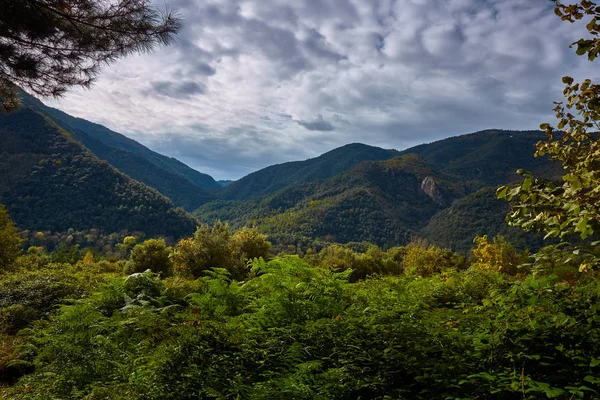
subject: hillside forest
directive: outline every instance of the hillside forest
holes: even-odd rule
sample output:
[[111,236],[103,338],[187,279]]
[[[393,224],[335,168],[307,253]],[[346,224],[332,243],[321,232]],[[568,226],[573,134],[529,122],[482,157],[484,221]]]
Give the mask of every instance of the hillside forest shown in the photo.
[[[565,103],[555,103],[556,126],[544,122],[538,131],[483,130],[397,151],[354,142],[307,160],[268,166],[236,181],[218,181],[103,126],[68,115],[11,86],[9,95],[0,76],[0,98],[5,98],[0,115],[0,400],[363,399],[492,399],[599,399],[600,393],[600,84],[563,77]],[[576,53],[593,61],[600,52],[600,7],[584,0],[572,6],[555,2],[555,13],[564,21],[575,23],[587,17],[589,38],[572,43]],[[167,36],[180,28],[168,14],[158,34]]]

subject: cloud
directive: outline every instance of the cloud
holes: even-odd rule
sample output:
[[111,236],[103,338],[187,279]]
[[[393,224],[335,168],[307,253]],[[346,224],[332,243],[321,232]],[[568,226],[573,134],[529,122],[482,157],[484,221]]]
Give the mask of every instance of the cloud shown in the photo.
[[546,0],[324,0],[299,1],[267,0],[168,0],[171,7],[179,9],[185,25],[175,44],[148,54],[126,58],[105,69],[91,90],[74,90],[53,105],[77,116],[104,124],[166,154],[177,157],[204,172],[212,173],[218,178],[235,178],[271,163],[314,156],[349,142],[363,142],[388,148],[403,148],[426,141],[489,128],[536,129],[541,122],[553,121],[552,102],[562,100],[561,76],[568,74],[578,79],[600,77],[597,66],[574,54],[568,45],[585,34],[585,24],[564,24],[553,14],[552,3]]
[[315,120],[309,121],[298,120],[297,123],[305,128],[310,131],[321,131],[323,132],[332,131],[335,129],[332,124],[324,120],[323,116],[319,115]]
[[154,81],[150,83],[153,90],[157,93],[164,96],[175,98],[188,98],[195,95],[206,93],[206,86],[200,82],[190,81],[183,81],[179,82],[173,81]]

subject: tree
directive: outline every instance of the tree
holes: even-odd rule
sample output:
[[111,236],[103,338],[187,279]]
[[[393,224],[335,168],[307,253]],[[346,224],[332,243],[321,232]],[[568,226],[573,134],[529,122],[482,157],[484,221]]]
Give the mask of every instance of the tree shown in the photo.
[[255,228],[243,228],[242,230],[238,231],[234,235],[234,239],[241,252],[241,257],[244,261],[259,258],[267,259],[270,255],[272,246],[268,240],[266,235],[262,234]]
[[222,268],[226,269],[238,278],[243,278],[240,269],[239,249],[233,238],[229,225],[217,221],[214,226],[204,225],[198,227],[192,239],[184,239],[179,242],[175,248],[173,257],[175,270],[184,275],[192,276],[195,278],[201,277],[204,271],[214,268]]
[[516,275],[519,271],[518,267],[528,261],[528,256],[527,252],[522,254],[518,253],[514,248],[502,235],[497,235],[490,243],[486,234],[482,236],[476,236],[473,242],[477,246],[472,250],[473,262],[472,267],[481,270],[493,270],[512,275]]
[[159,45],[169,44],[180,28],[180,19],[172,12],[162,12],[150,5],[150,0],[0,0],[0,100],[5,111],[15,110],[20,104],[15,84],[43,96],[60,96],[71,86],[89,87],[96,77],[101,66],[108,64],[123,56],[137,52],[147,52]]
[[0,204],[0,272],[9,268],[13,263],[21,252],[22,240],[19,233],[14,224],[10,219],[8,213],[2,204]]
[[[514,202],[512,210],[507,217],[509,224],[531,230],[545,232],[547,238],[558,237],[569,242],[571,236],[578,234],[584,245],[574,245],[573,253],[578,254],[584,252],[587,256],[582,265],[593,266],[600,265],[598,254],[598,241],[594,241],[600,231],[600,144],[598,131],[600,131],[600,86],[587,79],[580,84],[574,82],[573,78],[567,76],[562,78],[565,85],[564,94],[567,100],[566,104],[556,103],[554,110],[558,119],[557,130],[547,122],[541,125],[547,136],[547,140],[537,143],[535,157],[548,155],[553,162],[560,162],[566,171],[561,183],[553,182],[534,177],[530,172],[522,170],[517,172],[525,177],[519,185],[499,187],[497,196]],[[600,7],[591,1],[581,0],[578,4],[564,5],[555,0],[555,13],[563,19],[572,23],[580,20],[587,16],[592,17],[586,26],[592,38],[578,40],[571,45],[577,47],[577,55],[587,55],[590,61],[594,60],[600,51]]]
[[163,239],[149,239],[135,246],[132,251],[130,268],[128,269],[127,273],[140,273],[150,269],[154,273],[160,273],[162,277],[170,275],[172,267],[172,264],[170,258],[171,249],[168,247]]

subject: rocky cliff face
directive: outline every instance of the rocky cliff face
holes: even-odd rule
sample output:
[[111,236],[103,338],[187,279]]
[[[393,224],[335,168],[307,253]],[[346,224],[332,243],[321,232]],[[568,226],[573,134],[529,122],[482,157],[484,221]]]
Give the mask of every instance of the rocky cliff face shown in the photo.
[[434,178],[428,176],[421,182],[421,190],[434,201],[434,202],[442,207],[445,207],[449,205],[449,201],[442,191],[435,182]]

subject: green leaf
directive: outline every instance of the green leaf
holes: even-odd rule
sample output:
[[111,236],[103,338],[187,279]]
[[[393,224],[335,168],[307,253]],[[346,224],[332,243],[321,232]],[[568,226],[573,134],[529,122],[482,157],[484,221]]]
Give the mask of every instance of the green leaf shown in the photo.
[[505,199],[508,191],[508,186],[501,186],[503,187],[499,187],[496,192],[496,195],[498,199]]

